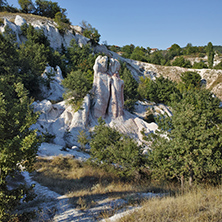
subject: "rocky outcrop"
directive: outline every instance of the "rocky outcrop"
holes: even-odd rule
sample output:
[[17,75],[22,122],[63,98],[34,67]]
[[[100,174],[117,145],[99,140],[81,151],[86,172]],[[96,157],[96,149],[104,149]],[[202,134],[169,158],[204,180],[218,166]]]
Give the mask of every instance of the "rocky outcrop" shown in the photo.
[[[34,111],[36,112],[40,112],[41,114],[36,124],[31,127],[34,129],[38,129],[39,133],[43,133],[53,138],[49,135],[54,135],[53,142],[59,145],[72,147],[73,146],[78,145],[78,139],[79,131],[83,130],[90,131],[97,125],[97,118],[102,116],[109,127],[114,127],[122,133],[127,134],[134,138],[138,143],[142,143],[143,139],[142,140],[141,130],[144,129],[147,134],[156,130],[158,126],[154,123],[147,123],[141,119],[139,115],[134,115],[125,110],[124,109],[124,103],[123,92],[124,82],[119,77],[118,72],[120,68],[120,63],[115,59],[109,59],[105,56],[100,56],[95,60],[94,71],[94,79],[93,88],[90,94],[85,97],[81,108],[76,113],[70,104],[65,101],[63,101],[53,104],[51,100],[59,99],[64,89],[61,87],[62,75],[61,70],[57,66],[55,71],[52,67],[47,67],[43,75],[46,80],[49,76],[54,80],[50,83],[50,87],[42,91],[46,99],[42,101],[33,103]],[[54,75],[49,75],[50,73],[54,73]]]
[[[95,62],[94,69],[93,96],[94,94],[93,105],[93,114],[95,118],[101,117],[105,118],[107,114],[108,115],[113,118],[116,118],[123,115],[123,108],[124,104],[123,91],[124,84],[123,80],[121,80],[119,76],[120,64],[116,59],[111,58],[109,63],[107,56],[98,56]],[[108,67],[109,64],[109,69]]]
[[[16,41],[19,45],[20,44],[25,41],[25,38],[22,34],[21,29],[20,27],[25,23],[30,24],[36,29],[41,29],[43,30],[45,35],[48,39],[50,43],[50,45],[53,49],[58,50],[63,46],[67,48],[70,44],[71,39],[75,39],[77,43],[81,46],[86,44],[90,40],[89,39],[76,32],[76,27],[72,26],[71,25],[69,30],[68,30],[63,34],[61,34],[57,28],[57,24],[52,20],[48,19],[43,19],[42,17],[38,17],[36,16],[33,20],[31,15],[28,22],[22,16],[18,15],[12,18],[10,14],[9,15],[4,17],[4,25],[0,27],[0,32],[4,33],[6,26],[8,26],[14,33],[16,37]],[[13,18],[14,19],[14,23],[10,22]]]
[[56,66],[56,69],[52,68],[54,67],[47,66],[42,76],[45,81],[45,84],[42,84],[40,88],[41,92],[43,98],[50,100],[59,101],[61,101],[63,97],[63,93],[65,92],[64,88],[62,85],[63,75],[62,77],[62,72],[59,66]]

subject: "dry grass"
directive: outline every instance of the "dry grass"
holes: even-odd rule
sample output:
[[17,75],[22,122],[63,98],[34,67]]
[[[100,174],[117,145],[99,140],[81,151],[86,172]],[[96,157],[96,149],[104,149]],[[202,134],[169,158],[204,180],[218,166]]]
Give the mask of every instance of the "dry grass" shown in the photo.
[[14,20],[17,14],[18,15],[19,15],[23,17],[27,22],[28,23],[30,23],[36,20],[41,20],[39,21],[45,22],[49,21],[54,22],[54,20],[53,19],[41,16],[32,14],[18,13],[12,13],[4,11],[5,12],[0,12],[0,18],[5,18],[3,17],[7,18],[10,22],[14,22]]
[[169,222],[173,221],[180,222],[200,222],[207,221],[205,222],[213,221],[222,222],[222,186],[214,188],[198,188],[191,191],[184,192],[186,194],[179,194],[174,197],[165,197],[161,199],[152,199],[146,202],[141,209],[135,212],[131,215],[129,215],[119,220],[119,221],[124,222],[136,221],[140,222],[145,221],[154,222]]
[[62,195],[66,195],[70,198],[70,202],[76,206],[78,206],[83,209],[93,206],[95,204],[95,200],[98,200],[105,197],[114,198],[120,197],[123,198],[132,193],[137,192],[147,192],[150,188],[148,184],[144,184],[133,182],[124,182],[113,173],[109,173],[102,169],[97,167],[93,167],[87,163],[83,163],[73,159],[72,157],[64,157],[60,156],[50,160],[42,158],[39,158],[35,165],[35,169],[37,170],[33,175],[33,179],[40,183],[41,185],[49,187],[52,190]]

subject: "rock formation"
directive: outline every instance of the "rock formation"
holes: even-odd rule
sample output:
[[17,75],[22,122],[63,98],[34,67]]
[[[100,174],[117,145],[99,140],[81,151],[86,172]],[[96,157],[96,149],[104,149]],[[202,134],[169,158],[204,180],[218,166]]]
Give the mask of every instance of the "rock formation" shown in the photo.
[[34,110],[42,112],[36,124],[31,127],[37,129],[42,133],[55,135],[55,137],[53,142],[59,145],[72,147],[73,146],[78,145],[78,139],[79,131],[82,130],[91,131],[98,123],[97,121],[98,117],[103,117],[105,121],[110,127],[114,127],[119,131],[132,137],[139,143],[143,142],[141,131],[143,128],[147,134],[157,129],[157,125],[154,123],[147,123],[140,118],[139,109],[135,116],[124,109],[124,101],[123,94],[124,82],[119,77],[120,63],[115,59],[104,56],[98,56],[95,62],[94,69],[94,77],[93,88],[89,96],[89,94],[84,98],[82,106],[77,112],[74,112],[71,105],[67,105],[65,101],[53,104],[48,100],[56,100],[52,98],[58,98],[62,91],[61,86],[62,75],[58,66],[56,71],[50,67],[47,67],[44,76],[42,77],[47,78],[46,72],[55,72],[54,81],[50,84],[50,88],[44,94],[49,96],[43,101],[33,103]]
[[[86,44],[89,40],[89,39],[76,32],[76,28],[70,25],[71,29],[66,31],[64,35],[60,34],[59,30],[57,28],[57,24],[54,22],[48,19],[41,18],[37,19],[33,19],[30,15],[29,21],[26,21],[22,16],[18,15],[14,17],[13,16],[9,14],[10,15],[4,16],[4,25],[0,27],[0,33],[4,33],[6,26],[7,26],[12,30],[16,37],[16,41],[19,45],[27,39],[22,35],[21,26],[26,23],[30,24],[36,29],[41,29],[43,30],[45,35],[48,39],[52,48],[56,50],[61,49],[62,45],[65,47],[69,47],[71,39],[75,39],[77,43],[80,47],[81,47]],[[14,23],[10,22],[10,21],[14,18]]]
[[111,58],[109,63],[107,56],[98,56],[95,62],[94,69],[93,96],[94,94],[93,113],[95,118],[101,117],[105,118],[106,114],[113,118],[116,118],[123,115],[124,100],[123,93],[124,84],[123,80],[121,80],[119,76],[120,64],[116,59]]
[[64,88],[61,83],[63,79],[62,72],[59,66],[56,66],[56,71],[53,67],[47,66],[43,74],[42,73],[43,80],[44,78],[46,82],[49,81],[49,85],[47,86],[44,84],[41,85],[41,93],[43,98],[50,100],[59,101],[59,100],[61,101],[63,97],[63,93],[65,92]]

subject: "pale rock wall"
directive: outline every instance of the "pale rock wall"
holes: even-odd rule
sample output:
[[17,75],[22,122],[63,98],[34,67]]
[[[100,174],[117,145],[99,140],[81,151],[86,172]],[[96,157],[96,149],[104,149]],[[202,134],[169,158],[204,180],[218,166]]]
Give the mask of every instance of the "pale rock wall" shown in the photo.
[[[54,49],[56,50],[60,50],[62,45],[67,48],[70,44],[71,39],[75,39],[77,43],[81,47],[86,44],[89,40],[89,39],[77,33],[75,33],[75,29],[71,26],[71,30],[67,30],[64,35],[60,34],[58,29],[56,27],[56,23],[50,20],[42,20],[34,19],[29,23],[36,29],[42,29],[50,42],[50,46]],[[25,23],[27,23],[25,19],[21,16],[20,15],[16,15],[14,22],[14,23],[10,22],[7,18],[4,18],[4,26],[0,27],[0,32],[4,33],[5,29],[6,25],[7,25],[12,29],[16,36],[16,41],[19,45],[20,44],[24,41],[25,37],[21,35],[21,31],[20,27]]]
[[[81,109],[76,112],[75,113],[71,106],[65,101],[53,104],[47,99],[40,102],[33,102],[34,111],[39,111],[41,114],[36,124],[32,126],[33,130],[38,128],[39,132],[51,134],[55,136],[54,143],[65,147],[67,146],[72,147],[78,145],[78,136],[80,130],[86,130],[86,132],[92,131],[94,127],[98,124],[97,119],[99,116],[103,117],[108,126],[113,127],[122,133],[127,134],[135,139],[140,145],[143,141],[141,131],[144,128],[146,134],[153,132],[157,129],[157,125],[154,123],[147,123],[140,118],[139,115],[134,115],[125,110],[124,109],[123,90],[124,82],[118,77],[118,72],[120,68],[120,63],[114,59],[107,60],[109,59],[106,57],[99,56],[96,60],[94,67],[94,85],[90,94],[92,95],[93,89],[96,93],[93,98],[88,94],[84,99]],[[55,94],[57,95],[56,90],[60,86],[62,79],[62,75],[58,68],[57,73],[54,77],[55,86],[51,96]],[[56,72],[53,68],[47,66],[46,72],[50,72],[54,70]],[[47,77],[46,73],[42,77]]]
[[63,96],[63,94],[65,91],[64,87],[62,85],[63,75],[62,77],[62,72],[59,66],[56,66],[56,71],[53,67],[47,66],[43,74],[42,75],[43,79],[48,80],[50,81],[49,86],[49,87],[43,84],[40,87],[41,93],[43,97],[45,99],[57,101],[62,100]]

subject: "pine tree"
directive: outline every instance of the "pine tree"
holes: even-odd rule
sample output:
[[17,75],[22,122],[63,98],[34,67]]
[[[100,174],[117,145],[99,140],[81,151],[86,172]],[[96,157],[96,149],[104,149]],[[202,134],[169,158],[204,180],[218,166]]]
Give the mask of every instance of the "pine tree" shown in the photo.
[[24,185],[20,185],[17,189],[9,189],[7,185],[7,178],[12,177],[23,168],[23,170],[31,171],[33,163],[35,159],[39,143],[39,140],[36,134],[36,131],[30,129],[30,126],[36,122],[37,115],[32,112],[31,105],[32,101],[30,101],[27,95],[28,93],[21,83],[13,84],[9,84],[9,82],[3,78],[0,79],[1,88],[0,89],[0,158],[0,221],[10,221],[8,220],[13,217],[12,213],[16,206],[20,204],[20,200],[24,197],[23,202],[32,199],[32,193],[30,196],[30,189]]
[[34,10],[34,6],[31,0],[18,0],[18,2],[22,10],[22,12],[27,13],[29,13]]
[[209,68],[213,68],[214,54],[213,46],[211,42],[209,42],[206,48],[206,50],[208,58],[208,64]]
[[206,181],[215,183],[219,183],[222,175],[222,126],[221,122],[222,118],[221,112],[221,108],[219,108],[219,99],[212,97],[212,94],[205,90],[195,91],[190,90],[182,95],[180,102],[175,102],[173,105],[173,117],[162,117],[159,121],[159,133],[153,135],[153,138],[149,138],[149,140],[153,141],[149,155],[149,159],[150,167],[154,177],[165,179],[172,179],[177,178],[183,187],[185,181],[189,181],[189,184],[192,185],[193,181],[199,182]]
[[30,171],[35,158],[39,142],[39,138],[37,137],[36,132],[30,129],[30,126],[36,122],[37,115],[33,113],[31,106],[33,101],[28,98],[28,92],[24,87],[21,81],[19,70],[18,53],[12,44],[1,35],[0,36],[0,110],[0,221],[8,221],[13,215],[11,213],[20,202],[23,197],[23,201],[28,201],[32,196],[32,192],[28,192],[32,189],[22,185],[15,189],[10,190],[7,185],[7,178],[12,177],[24,167],[24,169]]

